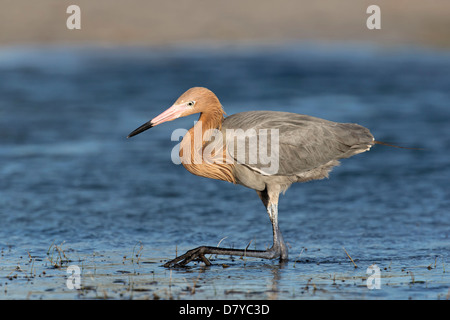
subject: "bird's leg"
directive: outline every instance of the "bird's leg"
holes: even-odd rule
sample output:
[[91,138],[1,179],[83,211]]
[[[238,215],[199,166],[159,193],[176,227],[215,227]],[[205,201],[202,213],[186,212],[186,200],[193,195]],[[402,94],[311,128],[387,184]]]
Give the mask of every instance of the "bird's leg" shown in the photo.
[[270,219],[272,223],[273,231],[273,246],[268,250],[273,250],[280,259],[281,260],[288,260],[288,251],[280,230],[278,224],[278,204],[274,203],[270,203],[267,207],[267,211]]
[[267,189],[261,191],[257,191],[257,193],[266,208],[269,217],[272,224],[273,232],[273,245],[271,249],[277,253],[281,260],[288,260],[288,251],[280,230],[278,224],[278,201],[280,192],[279,188],[275,188]]
[[187,251],[186,253],[164,264],[164,267],[183,267],[190,262],[194,260],[202,260],[207,266],[211,265],[210,261],[204,256],[208,254],[241,256],[271,259],[279,258],[281,260],[287,260],[288,256],[288,251],[280,231],[278,224],[278,192],[275,197],[273,194],[269,201],[268,192],[258,192],[267,210],[273,229],[273,243],[272,247],[266,250],[257,250],[237,249],[203,246]]

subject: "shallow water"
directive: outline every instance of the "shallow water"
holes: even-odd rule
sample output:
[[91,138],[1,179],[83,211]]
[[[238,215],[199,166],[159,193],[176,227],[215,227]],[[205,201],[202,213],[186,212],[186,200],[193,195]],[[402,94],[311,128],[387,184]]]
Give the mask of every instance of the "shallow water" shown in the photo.
[[[12,48],[0,50],[0,299],[81,299],[85,298],[144,299],[447,299],[450,287],[449,190],[450,107],[450,57],[449,53],[418,50],[381,51],[366,47],[288,46],[281,48],[250,47],[149,49],[139,48]],[[191,268],[169,270],[162,267],[163,262],[198,245],[218,245],[239,248],[264,248],[270,246],[272,234],[268,217],[255,192],[244,187],[194,176],[171,162],[171,151],[178,142],[169,140],[173,129],[191,127],[198,116],[184,118],[153,129],[129,140],[125,138],[130,131],[169,107],[180,94],[191,86],[206,86],[217,94],[228,114],[250,110],[280,110],[307,114],[341,122],[355,122],[370,128],[376,139],[426,150],[407,150],[376,146],[371,151],[343,161],[326,180],[294,185],[280,199],[280,227],[289,246],[291,261],[285,264],[248,258],[212,257],[214,265],[205,269],[202,264],[193,264]],[[375,263],[381,270],[380,290],[369,290],[367,268]],[[81,272],[81,289],[68,289],[68,265],[79,265]]]

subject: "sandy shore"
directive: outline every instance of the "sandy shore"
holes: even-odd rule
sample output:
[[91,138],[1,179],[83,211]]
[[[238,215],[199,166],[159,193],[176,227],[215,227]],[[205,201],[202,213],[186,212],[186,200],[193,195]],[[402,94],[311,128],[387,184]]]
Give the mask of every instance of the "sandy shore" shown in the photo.
[[[450,0],[435,0],[426,2],[422,0],[338,0],[326,1],[282,0],[278,1],[242,0],[217,1],[199,0],[168,1],[156,0],[136,0],[118,1],[98,0],[94,1],[84,0],[71,1],[65,0],[0,0],[0,45],[31,44],[89,44],[112,45],[168,45],[211,41],[271,43],[290,41],[307,41],[360,42],[387,45],[416,45],[442,47],[450,47]],[[78,4],[81,9],[81,30],[67,30],[66,23],[68,16],[65,9],[71,4]],[[370,4],[378,4],[381,9],[381,30],[369,30],[366,26],[366,21],[369,16],[365,11]]]

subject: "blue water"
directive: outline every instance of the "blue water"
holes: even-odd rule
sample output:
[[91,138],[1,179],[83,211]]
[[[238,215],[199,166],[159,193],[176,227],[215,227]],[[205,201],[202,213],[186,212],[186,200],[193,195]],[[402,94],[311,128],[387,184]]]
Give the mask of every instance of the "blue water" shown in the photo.
[[[91,296],[64,289],[65,269],[51,268],[48,252],[52,244],[62,244],[73,263],[102,268],[106,276],[100,279],[84,277],[99,292],[97,280],[111,298],[122,298],[134,290],[120,296],[111,286],[120,282],[125,268],[138,268],[143,289],[138,293],[161,298],[225,299],[230,298],[287,299],[320,298],[445,299],[449,293],[450,250],[450,165],[450,53],[416,49],[384,50],[367,47],[287,46],[282,48],[266,47],[175,48],[169,49],[133,48],[4,48],[0,50],[0,273],[0,298],[81,298]],[[195,264],[192,269],[169,271],[161,267],[162,262],[199,245],[216,245],[221,239],[224,247],[244,248],[251,241],[250,248],[262,249],[271,245],[271,227],[265,210],[255,192],[244,187],[194,176],[171,162],[171,152],[178,142],[170,139],[173,129],[191,127],[197,116],[180,119],[152,129],[132,139],[125,139],[128,133],[170,106],[181,93],[192,86],[206,86],[216,93],[228,114],[251,110],[280,110],[306,114],[342,122],[355,122],[368,127],[378,140],[424,150],[406,150],[376,145],[371,151],[346,160],[330,174],[330,179],[292,186],[280,200],[280,227],[289,246],[291,262],[280,266],[277,261],[244,260],[213,256],[214,266],[205,271]],[[380,290],[368,290],[365,284],[367,267],[374,263],[381,268],[382,286]],[[143,247],[139,263],[129,260],[139,246]],[[194,282],[199,283],[194,295],[188,288]],[[359,266],[355,270],[344,248]],[[125,277],[126,288],[131,288],[130,279]]]

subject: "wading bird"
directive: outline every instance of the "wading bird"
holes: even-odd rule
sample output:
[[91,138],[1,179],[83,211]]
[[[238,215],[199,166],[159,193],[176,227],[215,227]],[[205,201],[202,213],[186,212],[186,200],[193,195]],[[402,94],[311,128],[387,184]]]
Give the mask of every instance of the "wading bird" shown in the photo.
[[[314,117],[292,113],[272,111],[252,111],[239,113],[226,117],[220,101],[212,91],[201,87],[194,87],[182,94],[170,108],[130,133],[128,138],[162,123],[193,114],[200,113],[199,119],[183,138],[180,144],[180,156],[184,167],[190,172],[196,175],[242,185],[255,190],[265,206],[273,227],[273,246],[266,250],[235,249],[205,246],[197,247],[166,263],[164,267],[184,266],[191,261],[200,259],[207,265],[211,265],[204,254],[231,255],[284,260],[288,260],[288,251],[278,225],[278,206],[279,194],[287,190],[293,183],[325,178],[333,167],[339,164],[339,160],[367,151],[377,142],[368,129],[356,124],[334,122]],[[268,170],[267,162],[257,155],[250,142],[254,138],[259,149],[269,150],[277,157],[271,158],[277,164]],[[203,158],[203,151],[209,148],[214,159],[224,161],[215,161]],[[245,142],[243,149],[237,147],[240,140]],[[222,132],[222,139],[212,139],[213,134],[216,138]],[[269,132],[278,139],[268,139]],[[245,153],[243,157],[238,154],[240,150]],[[267,146],[260,146],[262,140]],[[214,148],[210,147],[215,142]]]

